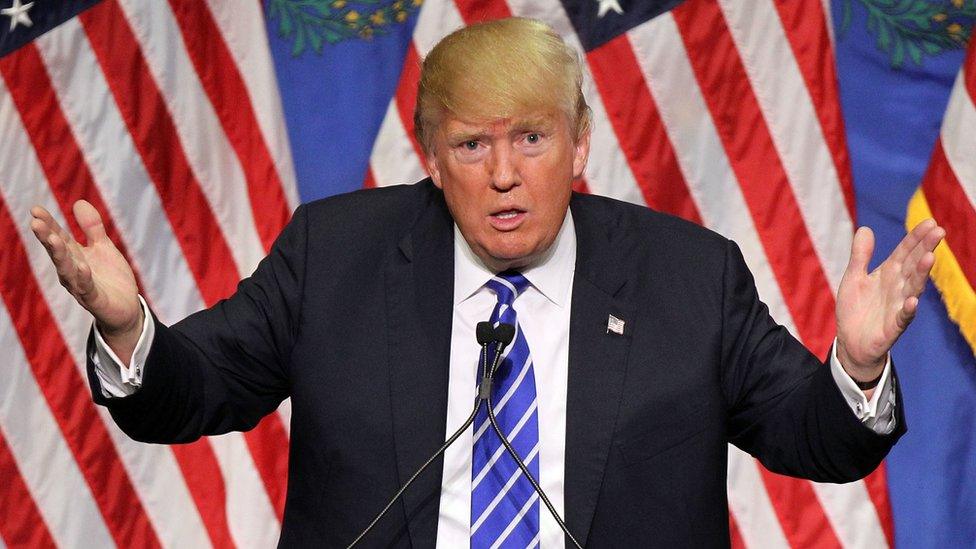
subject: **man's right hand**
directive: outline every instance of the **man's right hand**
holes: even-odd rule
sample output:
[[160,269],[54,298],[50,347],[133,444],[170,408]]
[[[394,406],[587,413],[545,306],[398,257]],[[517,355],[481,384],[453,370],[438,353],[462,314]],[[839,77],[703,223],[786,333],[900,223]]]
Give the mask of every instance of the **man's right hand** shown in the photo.
[[138,298],[138,289],[132,269],[122,254],[106,234],[102,220],[96,209],[89,202],[81,200],[74,204],[73,213],[87,240],[87,246],[83,246],[73,238],[72,234],[61,227],[48,211],[37,205],[31,209],[31,229],[51,257],[61,283],[82,306],[92,314],[105,341],[124,364],[128,364],[141,333],[144,319],[142,307]]

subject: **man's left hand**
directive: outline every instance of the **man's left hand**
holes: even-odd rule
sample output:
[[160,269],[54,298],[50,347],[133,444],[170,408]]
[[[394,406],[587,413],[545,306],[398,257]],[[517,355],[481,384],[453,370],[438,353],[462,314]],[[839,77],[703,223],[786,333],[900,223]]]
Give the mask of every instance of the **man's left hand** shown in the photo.
[[889,350],[914,317],[917,310],[919,296],[924,289],[930,271],[934,263],[934,250],[945,235],[945,231],[931,218],[920,223],[902,240],[889,257],[872,272],[867,272],[875,242],[873,232],[867,227],[860,227],[854,235],[850,260],[838,290],[836,306],[837,328],[837,358],[850,376],[856,381],[865,382],[877,379],[882,373]]

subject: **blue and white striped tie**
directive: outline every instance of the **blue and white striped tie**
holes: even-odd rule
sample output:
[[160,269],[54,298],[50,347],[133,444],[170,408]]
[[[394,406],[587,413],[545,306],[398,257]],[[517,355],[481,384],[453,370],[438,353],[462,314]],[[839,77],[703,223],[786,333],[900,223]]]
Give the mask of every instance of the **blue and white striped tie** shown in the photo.
[[[472,462],[471,545],[473,549],[501,547],[523,549],[534,547],[539,543],[540,505],[538,496],[491,426],[487,415],[486,406],[481,406],[475,418]],[[492,400],[496,417],[500,427],[535,478],[539,480],[539,432],[536,387],[531,357],[525,337],[518,324],[513,302],[530,284],[520,273],[506,272],[495,276],[485,285],[497,295],[498,302],[490,318],[492,326],[507,322],[516,328],[516,335],[496,373],[492,389]],[[489,347],[488,360],[490,365],[495,353],[494,345]]]

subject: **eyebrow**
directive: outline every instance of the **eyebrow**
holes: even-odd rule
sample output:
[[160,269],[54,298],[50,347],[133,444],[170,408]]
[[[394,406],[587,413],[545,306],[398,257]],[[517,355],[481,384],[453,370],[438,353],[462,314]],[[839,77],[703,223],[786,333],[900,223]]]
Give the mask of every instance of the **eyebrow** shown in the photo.
[[[553,121],[546,117],[537,117],[535,118],[522,119],[515,122],[508,131],[509,134],[516,134],[534,130],[539,130],[545,133],[551,132],[554,125]],[[491,127],[474,127],[469,129],[460,129],[448,132],[446,136],[449,143],[456,143],[465,142],[471,140],[479,140],[491,134]]]
[[489,133],[487,129],[483,128],[478,129],[464,130],[458,130],[447,133],[447,141],[450,143],[455,143],[481,139]]
[[515,123],[511,128],[510,133],[520,133],[532,130],[541,130],[547,133],[550,132],[554,125],[552,121],[546,118],[540,117],[540,118],[520,120]]

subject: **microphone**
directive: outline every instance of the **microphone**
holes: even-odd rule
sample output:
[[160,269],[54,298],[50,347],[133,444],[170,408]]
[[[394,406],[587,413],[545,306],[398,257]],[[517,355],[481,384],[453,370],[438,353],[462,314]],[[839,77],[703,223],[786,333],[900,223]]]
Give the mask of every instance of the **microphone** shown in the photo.
[[489,321],[482,321],[477,324],[476,329],[476,338],[478,342],[483,348],[488,344],[494,340],[494,331]]
[[[422,473],[433,462],[450,446],[454,443],[467,428],[473,423],[482,400],[490,400],[489,396],[482,397],[481,393],[486,384],[490,396],[490,380],[496,369],[504,349],[514,338],[515,330],[513,326],[506,324],[500,325],[507,327],[500,333],[488,321],[476,324],[476,338],[481,348],[481,363],[485,365],[485,370],[482,381],[479,385],[479,393],[475,400],[474,407],[470,415],[461,427],[452,434],[445,442],[407,481],[373,520],[355,539],[346,549],[351,549],[359,543],[372,528],[376,525],[408,488]],[[493,342],[498,343],[491,369],[489,369],[487,360],[488,346]],[[489,416],[493,415],[489,407]]]
[[[503,349],[509,345],[514,338],[515,332],[514,325],[503,323],[492,329],[490,322],[480,322],[477,328],[483,332],[478,334],[478,340],[482,347],[482,363],[484,367],[482,374],[482,379],[479,384],[478,399],[487,401],[490,395],[494,375],[501,360]],[[499,343],[490,368],[487,359],[487,350],[490,342]]]
[[494,329],[494,338],[504,347],[511,343],[515,336],[516,331],[515,327],[510,324],[505,323],[501,323]]

